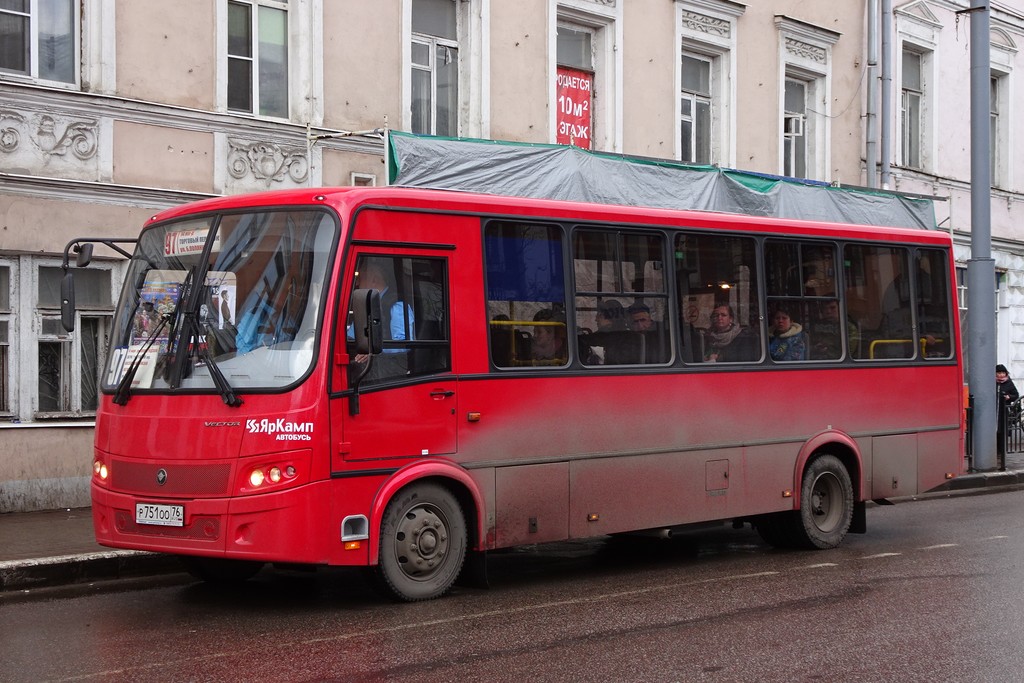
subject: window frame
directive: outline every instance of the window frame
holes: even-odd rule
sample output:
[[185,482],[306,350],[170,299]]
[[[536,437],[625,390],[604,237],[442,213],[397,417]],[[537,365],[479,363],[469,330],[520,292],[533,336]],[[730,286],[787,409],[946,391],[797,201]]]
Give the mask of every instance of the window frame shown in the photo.
[[779,39],[778,106],[779,125],[778,150],[778,166],[780,174],[787,175],[785,135],[786,110],[785,87],[786,80],[801,81],[806,84],[805,103],[805,118],[803,131],[806,148],[806,172],[803,177],[813,180],[831,181],[832,49],[840,37],[839,33],[782,16],[776,16],[775,21]]
[[45,78],[40,75],[39,58],[40,54],[39,41],[39,0],[29,0],[29,9],[28,13],[11,10],[0,10],[0,14],[24,16],[28,19],[27,71],[0,68],[0,79],[26,80],[54,87],[73,89],[80,88],[83,63],[82,56],[82,8],[84,4],[89,9],[90,0],[70,2],[71,13],[71,42],[72,62],[71,66],[72,80],[68,81]]
[[[304,5],[303,0],[229,0],[219,5],[222,12],[221,23],[223,27],[220,32],[223,47],[218,51],[223,77],[223,85],[219,90],[222,110],[231,114],[264,119],[291,120],[297,102],[301,99],[296,87],[297,77],[293,52],[295,42],[293,28]],[[259,49],[260,7],[281,11],[285,16],[285,62],[284,70],[287,81],[284,93],[286,98],[284,115],[266,114],[260,110],[260,66]],[[229,19],[231,5],[249,6],[250,53],[248,57],[230,54]],[[250,109],[231,108],[229,94],[231,89],[230,66],[233,59],[244,59],[250,63],[250,82],[249,87]]]
[[[455,120],[454,136],[463,135],[464,124],[467,120],[464,102],[467,75],[471,68],[464,53],[464,43],[470,43],[469,36],[473,13],[463,6],[476,3],[455,2],[455,39],[414,32],[412,24],[413,0],[404,0],[403,13],[403,112],[402,121],[404,129],[425,134],[437,135],[437,74],[436,65],[438,48],[442,47],[455,50],[457,54],[455,74],[456,97],[454,109],[451,113]],[[428,72],[429,76],[431,97],[429,131],[415,131],[413,127],[414,119],[413,105],[414,71]],[[417,65],[413,59],[413,44],[426,46],[428,56],[428,65]]]
[[[685,70],[681,66],[680,75],[680,131],[679,138],[680,142],[679,159],[685,163],[708,165],[714,164],[714,142],[716,135],[715,117],[716,119],[715,94],[717,82],[715,63],[717,58],[695,52],[684,50],[681,55],[681,61],[687,59],[699,62],[706,68],[708,85],[706,94],[687,88],[682,81]],[[696,112],[701,103],[707,107],[706,131],[700,118]],[[683,125],[689,123],[689,137],[683,131]],[[683,102],[689,102],[689,113],[683,106]],[[705,155],[700,155],[698,151],[703,144]]]
[[[681,55],[699,56],[711,61],[711,113],[710,164],[735,168],[735,141],[736,133],[735,110],[737,74],[736,55],[739,30],[739,17],[747,10],[743,6],[723,0],[676,0],[676,45],[680,46],[673,77],[676,91],[682,92]],[[682,98],[676,98],[675,105],[676,130],[675,157],[684,161],[682,139]]]
[[[120,270],[124,265],[116,261],[96,260],[87,268],[92,271],[101,270],[109,273],[108,285],[110,289],[106,304],[76,306],[74,331],[44,332],[45,328],[60,328],[61,314],[60,304],[43,304],[38,300],[42,269],[60,269],[60,261],[27,258],[22,260],[23,279],[26,275],[32,287],[23,292],[22,307],[31,307],[31,315],[21,320],[32,320],[31,329],[34,343],[23,345],[27,356],[33,356],[32,367],[31,415],[33,421],[68,419],[95,418],[96,409],[82,408],[86,403],[82,387],[83,321],[87,319],[98,320],[96,347],[95,383],[97,404],[102,394],[101,387],[109,346],[108,342],[113,323],[114,310],[120,290]],[[40,403],[40,384],[39,380],[40,348],[41,343],[62,343],[60,363],[61,375],[60,400],[62,404],[55,410],[42,410]],[[23,401],[22,410],[26,408]]]
[[559,27],[590,33],[593,58],[593,84],[591,96],[591,151],[621,152],[623,135],[622,125],[623,97],[621,79],[623,64],[622,50],[616,47],[623,44],[623,2],[612,3],[610,7],[582,0],[552,0],[554,19],[549,38],[549,142],[556,143],[558,135],[557,32]]
[[3,374],[0,378],[0,411],[0,417],[15,416],[15,409],[18,404],[18,373],[19,363],[14,362],[19,353],[17,328],[15,324],[15,316],[17,312],[19,293],[18,289],[19,271],[17,259],[0,258],[0,267],[8,270],[7,294],[8,298],[8,307],[0,310],[0,323],[6,324],[7,334],[5,339],[0,338],[0,370]]
[[[925,138],[924,113],[926,93],[925,65],[926,57],[924,51],[912,48],[905,42],[901,51],[900,66],[900,161],[902,166],[924,170],[924,142]],[[908,54],[913,55],[917,61],[917,87],[908,86],[905,72]]]
[[802,89],[801,106],[799,111],[790,106],[787,102],[789,98],[785,93],[783,97],[782,130],[782,174],[789,177],[802,178],[808,177],[809,162],[811,154],[811,147],[808,143],[809,131],[807,112],[808,108],[807,103],[809,94],[813,89],[813,83],[806,80],[786,75],[783,91],[788,94],[790,85],[794,84]]

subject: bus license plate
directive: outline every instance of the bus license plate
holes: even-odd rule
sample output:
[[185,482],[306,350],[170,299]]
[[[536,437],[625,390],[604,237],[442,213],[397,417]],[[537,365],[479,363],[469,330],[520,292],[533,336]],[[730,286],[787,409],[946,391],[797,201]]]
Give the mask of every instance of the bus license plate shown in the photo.
[[184,505],[168,505],[144,503],[136,503],[136,523],[142,525],[153,525],[182,527],[184,523]]

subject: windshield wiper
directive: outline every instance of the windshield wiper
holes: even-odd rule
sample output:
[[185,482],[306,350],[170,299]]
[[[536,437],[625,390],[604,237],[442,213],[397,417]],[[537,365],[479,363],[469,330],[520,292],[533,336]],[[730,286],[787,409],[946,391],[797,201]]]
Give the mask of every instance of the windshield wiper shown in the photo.
[[[200,343],[198,354],[200,358],[208,367],[212,378],[225,404],[231,407],[238,407],[243,404],[243,400],[236,395],[232,387],[222,372],[218,365],[210,356],[208,344],[207,340],[207,345],[204,349]],[[204,324],[208,340],[213,336],[213,329],[209,322]]]
[[153,344],[167,324],[173,314],[163,314],[159,323],[148,338],[144,342],[142,347],[130,364],[127,370],[119,382],[112,400],[116,404],[122,406],[126,405],[131,396],[131,386],[138,370]]

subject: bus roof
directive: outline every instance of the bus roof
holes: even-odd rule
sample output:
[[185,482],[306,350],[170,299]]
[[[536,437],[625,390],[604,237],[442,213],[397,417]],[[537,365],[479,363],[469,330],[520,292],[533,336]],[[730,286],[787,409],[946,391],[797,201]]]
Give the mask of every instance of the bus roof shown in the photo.
[[789,219],[700,210],[675,210],[560,200],[527,198],[433,189],[387,186],[383,187],[329,187],[276,190],[212,198],[185,204],[160,212],[147,221],[147,225],[201,213],[231,211],[263,207],[300,206],[327,206],[342,214],[349,214],[366,207],[453,212],[495,216],[527,216],[533,219],[565,220],[624,223],[657,227],[719,229],[766,233],[779,233],[941,244],[950,244],[951,236],[942,231]]

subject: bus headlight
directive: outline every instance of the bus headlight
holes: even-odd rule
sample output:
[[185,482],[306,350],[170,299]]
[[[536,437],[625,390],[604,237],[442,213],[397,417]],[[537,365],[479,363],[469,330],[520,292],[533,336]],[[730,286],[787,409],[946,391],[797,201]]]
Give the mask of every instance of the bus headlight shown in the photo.
[[237,473],[236,490],[241,495],[269,493],[308,483],[310,451],[300,450],[260,456],[246,460]]
[[109,471],[105,463],[97,459],[93,464],[94,475],[100,479],[106,481],[109,475]]
[[249,482],[252,487],[255,488],[259,487],[264,482],[265,476],[261,469],[256,469],[251,472],[249,479]]

